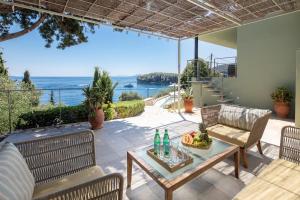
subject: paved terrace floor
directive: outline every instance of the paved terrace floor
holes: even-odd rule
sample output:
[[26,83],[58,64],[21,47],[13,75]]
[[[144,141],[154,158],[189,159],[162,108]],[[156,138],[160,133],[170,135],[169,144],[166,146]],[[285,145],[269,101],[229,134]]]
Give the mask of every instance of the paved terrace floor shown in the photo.
[[[119,172],[125,177],[125,183],[124,198],[134,200],[157,200],[164,199],[164,191],[147,175],[135,165],[133,169],[132,188],[126,190],[126,151],[152,143],[156,127],[163,131],[165,128],[169,129],[171,137],[180,135],[186,131],[193,130],[198,128],[198,124],[201,120],[200,111],[196,109],[194,114],[184,114],[172,113],[157,107],[146,107],[144,113],[136,117],[105,122],[104,128],[100,130],[95,131],[96,153],[96,159],[98,164],[103,168],[106,173]],[[293,121],[284,121],[272,118],[267,125],[262,141],[264,157],[257,153],[256,146],[249,151],[249,168],[245,169],[241,166],[240,179],[236,179],[233,175],[234,170],[232,158],[225,160],[192,181],[175,191],[173,195],[175,200],[183,199],[186,200],[206,199],[215,200],[222,200],[231,199],[255,176],[268,164],[274,159],[278,157],[280,134],[281,127],[288,125],[294,125]],[[33,137],[41,137],[58,134],[88,127],[88,123],[80,123],[82,124],[68,125],[63,128],[57,128],[41,129],[34,132],[28,131],[15,135],[11,135],[9,139],[13,141],[27,140]]]

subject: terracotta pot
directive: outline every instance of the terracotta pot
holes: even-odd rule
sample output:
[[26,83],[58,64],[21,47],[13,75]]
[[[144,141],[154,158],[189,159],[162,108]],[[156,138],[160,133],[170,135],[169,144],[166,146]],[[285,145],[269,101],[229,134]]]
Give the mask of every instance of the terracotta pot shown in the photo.
[[89,117],[89,121],[91,125],[91,127],[93,130],[97,129],[101,129],[103,127],[104,117],[104,113],[102,109],[97,109],[95,113],[95,116],[93,117]]
[[185,112],[190,113],[194,112],[192,111],[193,107],[193,99],[184,99],[184,102]]
[[289,103],[281,102],[274,102],[274,109],[276,113],[277,117],[282,118],[287,118],[289,114],[290,109],[290,105]]

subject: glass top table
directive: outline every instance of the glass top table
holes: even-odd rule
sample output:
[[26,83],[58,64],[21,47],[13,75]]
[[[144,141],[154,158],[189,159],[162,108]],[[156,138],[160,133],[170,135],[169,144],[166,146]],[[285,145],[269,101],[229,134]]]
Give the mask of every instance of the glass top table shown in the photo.
[[195,149],[197,148],[183,146],[181,142],[181,137],[177,137],[172,139],[171,138],[171,143],[179,149],[184,149],[186,153],[193,158],[193,162],[190,164],[174,172],[170,172],[162,166],[156,161],[147,154],[147,150],[153,148],[153,145],[137,149],[137,150],[127,152],[127,187],[131,186],[132,169],[132,165],[133,161],[138,165],[154,180],[164,189],[166,194],[165,199],[169,200],[172,199],[172,192],[176,189],[199,175],[212,167],[216,164],[222,161],[228,157],[234,154],[235,166],[235,175],[237,179],[239,175],[239,147],[233,144],[227,143],[215,138],[212,138],[212,143],[209,149]]

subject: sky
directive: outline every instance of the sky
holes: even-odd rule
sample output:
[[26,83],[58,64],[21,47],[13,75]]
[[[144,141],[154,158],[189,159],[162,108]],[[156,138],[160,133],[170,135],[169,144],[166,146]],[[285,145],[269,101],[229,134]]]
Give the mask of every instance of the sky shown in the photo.
[[[88,34],[88,42],[62,50],[56,48],[55,44],[50,48],[44,48],[45,43],[39,34],[37,30],[31,32],[21,37],[0,43],[9,72],[10,76],[22,76],[25,70],[29,70],[31,76],[92,76],[94,67],[98,66],[102,69],[107,71],[113,76],[122,76],[142,74],[152,72],[173,72],[177,73],[177,41],[169,40],[152,36],[150,38],[146,35],[138,36],[137,32],[115,32],[109,27],[105,27],[101,26],[94,34]],[[199,41],[199,57],[207,59],[212,52],[215,57],[236,56],[236,50],[215,45]],[[188,59],[193,59],[194,53],[194,39],[182,40],[181,68],[184,68]]]

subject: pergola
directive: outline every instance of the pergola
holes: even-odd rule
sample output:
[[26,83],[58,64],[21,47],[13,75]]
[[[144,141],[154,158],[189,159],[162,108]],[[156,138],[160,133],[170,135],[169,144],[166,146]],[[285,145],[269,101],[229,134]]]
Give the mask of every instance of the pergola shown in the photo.
[[47,13],[60,16],[98,24],[103,24],[115,27],[115,28],[133,30],[149,34],[175,39],[182,38],[180,39],[188,38],[216,31],[238,26],[282,14],[296,11],[300,9],[300,0],[0,0],[0,3],[9,5],[16,7],[34,10],[43,13]]
[[[13,11],[15,7],[33,10],[41,13],[45,13],[92,23],[111,26],[119,30],[130,30],[155,36],[178,40],[178,74],[180,74],[180,41],[189,38],[231,28],[236,27],[300,10],[300,0],[0,0],[1,4],[12,6]],[[178,79],[178,85],[180,85],[180,79]]]

